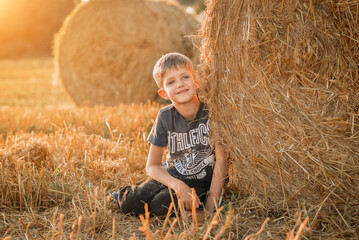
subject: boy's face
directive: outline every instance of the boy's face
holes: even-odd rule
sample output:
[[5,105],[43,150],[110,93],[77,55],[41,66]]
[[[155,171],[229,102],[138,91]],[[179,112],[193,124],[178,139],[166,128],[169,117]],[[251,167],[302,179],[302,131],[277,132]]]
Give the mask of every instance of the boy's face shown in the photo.
[[159,89],[158,92],[161,97],[165,99],[169,99],[175,104],[184,104],[189,102],[193,100],[196,94],[196,89],[198,88],[198,84],[196,82],[192,72],[187,69],[186,67],[182,66],[178,66],[177,68],[173,68],[167,71],[167,73],[163,77],[163,88]]

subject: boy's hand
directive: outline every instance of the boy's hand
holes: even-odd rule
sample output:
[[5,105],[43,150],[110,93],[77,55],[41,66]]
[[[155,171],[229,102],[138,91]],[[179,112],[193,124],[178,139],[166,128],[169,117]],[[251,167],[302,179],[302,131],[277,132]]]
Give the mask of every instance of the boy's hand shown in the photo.
[[215,199],[209,195],[207,198],[207,200],[205,204],[204,210],[208,212],[209,213],[213,213],[215,209],[215,205],[216,199]]
[[[197,208],[196,213],[196,215],[197,221],[201,221],[205,219],[206,215],[204,211],[205,210],[198,210]],[[190,218],[192,218],[193,212],[190,210],[186,210],[185,212],[187,217]]]
[[192,208],[192,197],[196,198],[195,199],[195,208],[197,208],[199,207],[201,202],[196,193],[195,196],[192,196],[192,190],[188,185],[181,181],[175,186],[175,188],[174,189],[177,195],[179,194],[182,201],[186,210],[191,210]]

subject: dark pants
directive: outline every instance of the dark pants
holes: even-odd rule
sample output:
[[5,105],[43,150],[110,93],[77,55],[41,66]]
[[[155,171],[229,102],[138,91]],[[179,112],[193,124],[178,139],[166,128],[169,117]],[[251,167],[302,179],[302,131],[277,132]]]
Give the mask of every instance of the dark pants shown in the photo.
[[[144,208],[146,202],[147,203],[151,214],[159,216],[162,216],[167,214],[170,203],[172,202],[170,193],[168,187],[157,181],[153,179],[147,179],[145,182],[138,186],[130,186],[122,187],[117,193],[117,203],[119,208],[122,213],[132,213],[136,215],[142,214],[146,213]],[[185,183],[190,187],[195,189],[197,195],[200,199],[202,203],[205,203],[207,193],[209,189],[210,183],[197,180],[184,180]],[[174,204],[178,203],[175,192],[171,189],[174,200]]]

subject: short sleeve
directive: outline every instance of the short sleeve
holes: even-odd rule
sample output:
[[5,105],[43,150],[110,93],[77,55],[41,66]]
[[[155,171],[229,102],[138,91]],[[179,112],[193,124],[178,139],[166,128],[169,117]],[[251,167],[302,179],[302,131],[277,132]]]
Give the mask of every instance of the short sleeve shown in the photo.
[[151,130],[147,140],[152,144],[157,146],[160,147],[166,147],[167,145],[167,131],[163,123],[163,121],[161,117],[161,112],[160,112],[157,117]]

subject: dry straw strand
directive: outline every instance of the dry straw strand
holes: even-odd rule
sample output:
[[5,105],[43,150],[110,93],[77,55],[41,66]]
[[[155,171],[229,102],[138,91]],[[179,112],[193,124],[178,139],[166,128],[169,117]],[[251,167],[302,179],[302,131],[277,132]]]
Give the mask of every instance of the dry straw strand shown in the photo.
[[164,221],[162,229],[160,235],[159,240],[162,240],[163,233],[164,231],[170,216],[172,212],[173,204],[173,200],[170,204],[168,211],[166,215],[165,221]]
[[52,230],[52,240],[55,240],[55,234],[56,220],[57,211],[56,210],[53,214]]
[[146,239],[148,240],[152,239],[152,233],[150,229],[149,220],[150,212],[149,214],[148,205],[146,202],[145,207],[145,218],[141,213],[140,218],[142,225],[142,227],[139,227],[139,230],[145,233]]
[[76,237],[76,240],[78,240],[80,232],[80,229],[82,221],[82,215],[79,216],[78,225]]
[[[310,229],[305,226],[308,224],[309,220],[309,216],[308,215],[302,223],[301,218],[301,213],[299,213],[295,225],[292,229],[292,230],[287,233],[287,235],[286,240],[299,240],[301,235],[304,230],[308,230]],[[296,233],[295,232],[296,228],[297,229],[298,226],[298,229]]]
[[171,225],[170,226],[170,227],[167,232],[165,236],[164,240],[166,240],[170,239],[171,235],[170,233],[172,230],[175,224],[176,224],[178,220],[179,219],[175,218]]
[[309,216],[307,216],[304,221],[303,221],[299,227],[299,228],[294,239],[295,240],[299,240],[302,233],[305,229],[306,228],[306,224],[307,224],[309,220]]
[[218,209],[217,210],[210,223],[209,227],[207,229],[205,234],[204,235],[203,240],[205,240],[209,237],[210,233],[210,232],[214,226],[218,224],[218,220],[217,219],[220,213],[223,209],[223,206]]
[[234,214],[233,210],[230,210],[227,214],[226,219],[224,224],[214,238],[214,240],[220,239],[221,236],[224,235],[225,232],[229,229],[230,229],[233,224],[233,218]]
[[257,236],[259,236],[264,229],[265,226],[270,219],[271,218],[266,218],[258,232],[253,234],[248,235],[244,240],[255,240]]
[[73,240],[75,232],[77,221],[77,219],[75,219],[73,223],[71,230],[72,228],[72,230],[70,234],[70,240]]
[[29,225],[30,226],[30,222],[29,224],[27,227],[25,226],[20,217],[19,219],[18,219],[21,224],[23,228],[31,239],[34,240],[34,239],[28,229]]
[[5,233],[3,234],[3,238],[11,237],[10,238],[12,237],[10,236],[4,237],[11,231],[12,227],[8,228],[10,229],[7,229]]
[[196,200],[195,195],[196,197],[196,192],[194,188],[190,189],[192,190],[192,221],[194,225],[194,230],[196,237],[196,239],[199,239],[198,227],[197,216],[197,210],[195,204],[196,206]]
[[59,232],[57,240],[61,240],[62,239],[63,227],[63,222],[64,214],[60,214],[59,223]]
[[93,225],[92,226],[92,234],[93,236],[91,237],[94,237],[96,233],[95,230],[96,232],[96,213],[94,212],[92,212],[91,216]]

